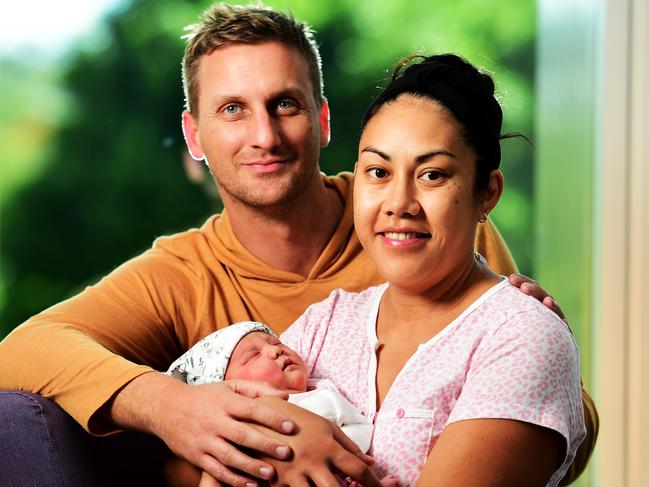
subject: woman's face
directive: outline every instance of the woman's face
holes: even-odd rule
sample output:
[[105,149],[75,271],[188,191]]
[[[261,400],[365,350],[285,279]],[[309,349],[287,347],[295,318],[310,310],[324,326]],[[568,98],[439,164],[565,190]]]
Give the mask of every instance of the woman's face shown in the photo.
[[452,115],[436,102],[406,94],[383,106],[367,124],[360,140],[358,159],[355,171],[354,200],[355,227],[360,240],[384,278],[392,284],[419,293],[424,292],[467,265],[467,259],[472,259],[476,224],[482,212],[491,210],[496,202],[475,194],[476,154],[463,140],[461,128]]

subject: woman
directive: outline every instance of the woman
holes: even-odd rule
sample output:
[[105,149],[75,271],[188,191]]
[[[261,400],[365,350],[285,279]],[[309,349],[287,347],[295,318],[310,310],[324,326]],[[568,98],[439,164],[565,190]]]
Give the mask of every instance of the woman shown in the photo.
[[492,272],[472,251],[476,228],[497,204],[503,188],[499,144],[502,115],[491,78],[455,55],[428,56],[403,70],[398,68],[391,82],[370,106],[363,120],[354,188],[355,224],[359,238],[387,283],[360,293],[335,292],[326,300],[311,307],[281,338],[304,358],[313,378],[330,378],[345,396],[376,424],[370,454],[375,457],[377,475],[395,474],[403,485],[451,486],[555,485],[560,481],[584,435],[577,348],[567,327],[557,316]]
[[[395,475],[402,485],[449,486],[555,486],[562,478],[585,434],[581,397],[577,348],[568,328],[556,315],[494,273],[472,249],[477,225],[483,223],[503,192],[503,176],[499,170],[502,111],[494,96],[493,80],[456,55],[426,57],[404,69],[403,64],[367,111],[363,121],[354,186],[355,228],[363,245],[387,283],[356,294],[336,289],[326,300],[311,306],[281,337],[284,343],[298,352],[306,362],[311,378],[329,378],[345,397],[375,424],[370,453],[374,458],[376,475]],[[280,483],[308,485],[309,471],[285,480],[280,471]]]

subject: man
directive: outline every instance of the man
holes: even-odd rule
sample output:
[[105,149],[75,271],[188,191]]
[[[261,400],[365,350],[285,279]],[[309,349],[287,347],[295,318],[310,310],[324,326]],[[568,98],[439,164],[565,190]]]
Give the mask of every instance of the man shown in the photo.
[[[309,28],[289,17],[263,8],[218,5],[208,10],[190,35],[183,62],[183,78],[188,109],[182,114],[185,137],[192,157],[206,160],[218,186],[226,210],[208,220],[201,229],[157,240],[152,249],[125,264],[92,287],[34,317],[11,333],[0,346],[0,388],[27,390],[55,400],[89,432],[100,435],[124,429],[142,431],[160,437],[172,451],[223,482],[233,485],[248,485],[252,478],[270,479],[275,473],[270,463],[249,457],[233,443],[281,459],[294,455],[295,476],[306,476],[316,483],[328,477],[329,464],[369,486],[375,481],[360,455],[351,454],[349,442],[327,423],[317,423],[330,432],[331,441],[312,446],[303,430],[288,438],[264,434],[246,422],[258,423],[278,432],[294,433],[301,420],[251,398],[266,394],[282,395],[282,391],[243,382],[190,386],[158,373],[202,337],[230,323],[247,320],[262,321],[281,333],[309,304],[321,300],[337,287],[358,290],[381,281],[352,231],[350,175],[328,178],[318,173],[319,150],[329,141],[329,108],[323,96],[319,55]],[[508,274],[515,268],[506,248],[489,220],[477,236],[478,249],[498,272]],[[528,283],[529,290],[542,298],[546,296],[542,289]],[[585,465],[592,441],[580,466]]]

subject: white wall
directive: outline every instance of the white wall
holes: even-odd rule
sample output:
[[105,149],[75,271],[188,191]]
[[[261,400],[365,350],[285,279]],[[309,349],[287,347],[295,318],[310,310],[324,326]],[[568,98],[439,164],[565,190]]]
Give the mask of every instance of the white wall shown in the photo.
[[583,371],[587,384],[594,392],[600,415],[601,429],[594,465],[581,481],[580,485],[616,486],[649,486],[649,286],[649,153],[649,5],[647,0],[539,0],[539,22],[537,72],[537,235],[536,274],[564,306],[581,347]]

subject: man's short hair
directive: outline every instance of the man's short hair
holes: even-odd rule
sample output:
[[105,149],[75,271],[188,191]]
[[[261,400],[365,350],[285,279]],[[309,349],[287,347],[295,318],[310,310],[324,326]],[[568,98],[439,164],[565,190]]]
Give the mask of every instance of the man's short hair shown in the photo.
[[220,47],[231,44],[255,44],[270,41],[278,41],[294,47],[305,56],[308,64],[316,103],[320,105],[323,99],[323,86],[321,70],[321,59],[312,29],[306,24],[295,19],[292,15],[279,12],[260,4],[243,6],[218,3],[207,9],[201,16],[199,22],[185,27],[190,32],[183,37],[188,40],[183,58],[182,77],[186,109],[198,114],[198,101],[199,85],[198,70],[201,56],[208,54]]

